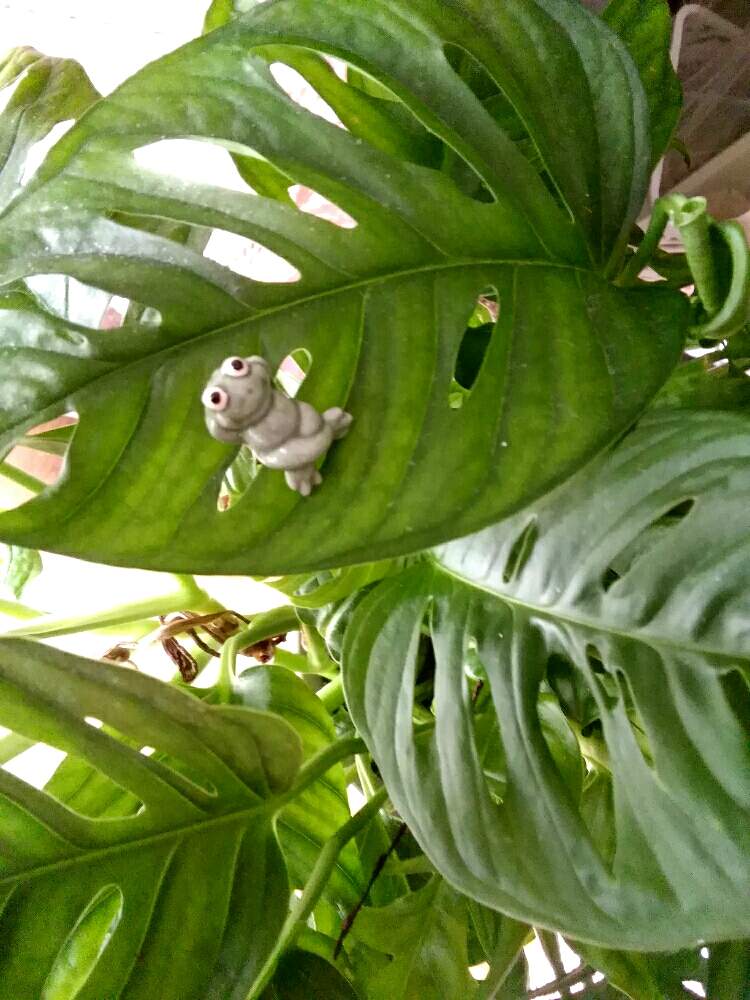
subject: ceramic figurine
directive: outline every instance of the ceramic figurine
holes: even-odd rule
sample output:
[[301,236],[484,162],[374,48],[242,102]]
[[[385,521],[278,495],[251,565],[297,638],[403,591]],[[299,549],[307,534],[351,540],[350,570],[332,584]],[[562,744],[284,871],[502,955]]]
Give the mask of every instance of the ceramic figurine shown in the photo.
[[308,403],[290,398],[273,387],[270,367],[261,356],[227,358],[213,374],[202,396],[207,427],[212,436],[221,441],[248,445],[260,463],[271,469],[283,470],[289,487],[306,497],[323,479],[313,463],[328,450],[333,441],[346,435],[353,417],[339,407],[329,408],[321,414]]

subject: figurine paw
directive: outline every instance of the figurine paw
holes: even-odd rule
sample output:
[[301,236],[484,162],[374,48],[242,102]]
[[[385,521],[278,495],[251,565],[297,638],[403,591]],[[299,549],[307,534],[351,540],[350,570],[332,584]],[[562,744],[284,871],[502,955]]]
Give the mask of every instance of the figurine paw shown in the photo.
[[343,437],[348,431],[353,419],[351,415],[339,407],[334,407],[326,410],[323,414],[324,419],[331,429],[335,439]]
[[288,486],[305,497],[309,496],[315,486],[319,485],[322,481],[322,477],[319,471],[313,466],[309,466],[298,469],[285,471],[285,478]]

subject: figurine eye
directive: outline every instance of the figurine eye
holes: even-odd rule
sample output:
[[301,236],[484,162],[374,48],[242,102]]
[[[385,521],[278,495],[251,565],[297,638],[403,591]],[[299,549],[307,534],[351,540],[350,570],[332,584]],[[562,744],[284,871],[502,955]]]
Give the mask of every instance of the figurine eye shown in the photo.
[[213,386],[209,386],[204,391],[201,398],[204,406],[209,409],[215,411],[222,411],[228,406],[229,398],[225,390],[219,387]]
[[237,357],[232,357],[224,360],[221,367],[221,373],[231,377],[241,377],[247,374],[249,370],[249,366],[243,358]]

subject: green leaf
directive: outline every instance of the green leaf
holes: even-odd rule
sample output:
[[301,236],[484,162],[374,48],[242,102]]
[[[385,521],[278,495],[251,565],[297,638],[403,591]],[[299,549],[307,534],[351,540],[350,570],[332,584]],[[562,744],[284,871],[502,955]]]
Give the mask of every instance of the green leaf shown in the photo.
[[273,981],[263,1000],[339,1000],[357,1000],[357,994],[345,978],[329,963],[319,956],[297,949],[287,953],[280,962]]
[[46,57],[29,46],[11,49],[0,61],[0,89],[17,82],[16,88],[0,118],[0,208],[5,208],[21,188],[27,166],[27,157],[33,145],[47,136],[53,126],[61,122],[77,118],[100,97],[82,67],[73,60]]
[[[605,974],[608,982],[633,1000],[663,1000],[667,998],[685,996],[683,985],[685,979],[705,983],[705,965],[696,948],[669,955],[614,951],[570,940],[570,946],[590,965]],[[708,996],[721,996],[712,992]]]
[[[375,586],[357,607],[345,637],[342,667],[351,715],[378,765],[393,803],[438,871],[460,891],[515,917],[607,948],[672,951],[705,940],[748,937],[750,767],[747,606],[750,595],[750,421],[732,413],[662,411],[645,420],[616,447],[544,501],[488,530],[441,548],[432,567],[428,562]],[[596,699],[600,728],[613,787],[614,855],[591,821],[587,794],[582,807],[571,794],[542,733],[538,695],[549,658],[564,658]],[[507,786],[501,805],[490,795],[473,735],[471,693],[461,666],[470,647],[484,667],[506,756]],[[412,708],[417,652],[426,623],[435,652],[435,729],[413,729]]]
[[623,40],[637,67],[646,96],[650,122],[651,160],[654,165],[666,151],[678,122],[682,106],[682,92],[679,79],[673,68],[670,55],[672,32],[672,19],[666,0],[611,0],[603,13],[603,19]]
[[[274,797],[288,789],[301,759],[299,738],[279,717],[238,707],[213,707],[127,668],[105,665],[22,640],[1,640],[0,645],[0,723],[31,740],[43,741],[93,764],[110,783],[131,793],[143,805],[135,815],[96,819],[0,770],[0,821],[4,843],[0,884],[0,931],[5,945],[0,956],[0,992],[3,996],[95,1000],[105,997],[194,1000],[210,997],[244,1000],[251,980],[273,946],[288,909],[288,881],[273,829]],[[161,759],[138,751],[144,747],[155,748]],[[105,723],[100,730],[87,723],[92,717]]]
[[466,905],[439,878],[434,877],[428,885],[384,907],[364,907],[353,924],[351,935],[371,949],[389,954],[392,961],[372,974],[366,985],[367,997],[373,1000],[442,1000],[447,997],[458,1000],[475,995],[475,985],[468,974],[466,944]]
[[37,576],[42,570],[42,560],[38,551],[11,545],[7,547],[7,553],[5,561],[5,571],[4,584],[13,594],[16,600],[20,599],[27,584]]
[[[604,24],[572,0],[453,1],[413,0],[283,0],[257,8],[144,69],[91,109],[51,152],[41,170],[0,219],[0,285],[31,274],[62,273],[150,308],[153,321],[99,333],[52,314],[37,302],[0,299],[0,451],[45,418],[75,409],[80,419],[60,482],[22,507],[0,514],[0,538],[111,563],[162,569],[275,575],[379,560],[471,532],[522,506],[566,478],[628,427],[663,383],[678,358],[688,317],[685,297],[663,288],[619,289],[604,276],[617,270],[648,178],[647,114],[641,84],[625,48]],[[352,430],[326,457],[323,485],[305,500],[287,489],[280,474],[262,469],[227,512],[216,508],[221,482],[236,452],[207,434],[199,396],[209,374],[226,355],[263,353],[274,366],[298,347],[309,351],[313,363],[300,395],[318,407],[342,404],[354,415]],[[334,54],[387,87],[403,115],[456,152],[489,192],[489,204],[469,198],[442,171],[418,165],[375,126],[372,96],[337,79],[315,59],[307,67],[336,106],[367,117],[368,138],[335,127],[290,102],[269,71],[281,48]],[[349,213],[358,225],[345,231],[279,200],[166,178],[137,164],[133,152],[160,140],[187,136],[219,144],[234,153],[254,156],[296,182],[308,185]],[[296,284],[266,284],[237,275],[153,227],[154,218],[183,227],[215,227],[261,243],[301,271]],[[555,195],[449,63],[449,46],[464,48],[502,88],[536,146]],[[460,410],[449,405],[457,352],[478,298],[489,286],[498,292],[500,315],[477,378]]]
[[726,363],[717,367],[711,367],[712,355],[707,358],[694,358],[680,365],[672,374],[653,401],[652,406],[681,409],[750,410],[750,379],[744,371]]
[[[342,766],[338,764],[288,805],[280,814],[277,822],[280,842],[294,887],[302,888],[309,876],[322,846],[350,817]],[[233,693],[239,703],[258,710],[271,712],[283,718],[298,733],[306,760],[332,743],[335,738],[333,722],[320,701],[303,680],[291,671],[277,665],[254,667],[244,671],[235,681]],[[364,881],[355,845],[351,841],[339,852],[336,867],[326,889],[327,897],[347,908],[355,905],[364,889]]]

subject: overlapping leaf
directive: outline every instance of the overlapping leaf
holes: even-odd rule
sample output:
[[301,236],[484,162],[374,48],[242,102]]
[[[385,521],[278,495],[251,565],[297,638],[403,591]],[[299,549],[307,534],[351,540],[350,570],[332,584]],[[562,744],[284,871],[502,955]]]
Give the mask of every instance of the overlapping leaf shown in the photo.
[[[281,718],[240,707],[213,707],[127,668],[107,666],[20,640],[0,641],[0,722],[19,735],[5,738],[48,742],[83,760],[95,762],[101,779],[95,801],[59,781],[38,792],[5,770],[0,772],[0,824],[3,846],[0,879],[0,992],[4,996],[99,1000],[103,997],[243,1000],[254,974],[274,944],[287,910],[289,885],[272,823],[273,797],[289,787],[302,755],[297,735]],[[140,808],[101,809],[102,781],[140,803]],[[91,718],[105,723],[101,730],[89,723]]]
[[[25,506],[0,516],[1,538],[114,563],[197,571],[276,573],[370,561],[476,530],[536,497],[570,474],[629,425],[667,376],[679,351],[685,319],[683,297],[664,289],[623,290],[610,285],[646,187],[649,163],[648,114],[639,76],[624,46],[603,23],[571,0],[356,1],[281,0],[264,5],[144,69],[107,99],[96,103],[52,151],[42,170],[0,216],[0,282],[9,284],[34,273],[63,273],[144,305],[122,331],[96,332],[69,322],[30,300],[8,296],[0,313],[0,449],[44,418],[75,409],[80,419],[62,482]],[[354,416],[352,431],[326,458],[323,486],[304,501],[286,488],[280,475],[262,470],[240,501],[221,514],[216,505],[222,476],[234,453],[206,434],[198,396],[205,379],[226,354],[264,353],[273,365],[297,347],[310,351],[313,365],[301,393],[317,406],[344,405]],[[133,152],[166,137],[211,141],[273,169],[274,198],[166,178],[137,164]],[[299,269],[300,281],[283,286],[252,281],[222,267],[155,227],[155,218],[182,227],[216,227],[258,241]],[[394,99],[386,102],[342,81],[317,58],[300,63],[347,123],[347,132],[293,104],[272,77],[268,62],[302,50],[336,54]],[[500,317],[475,384],[459,410],[448,403],[459,344],[477,297],[489,287],[499,293]],[[523,121],[553,191],[452,66],[458,50],[496,82]],[[276,199],[279,178],[308,185],[352,215],[358,226],[344,231]],[[411,137],[448,148],[482,183],[485,200],[475,200],[414,152]]]
[[[645,420],[616,448],[542,502],[512,519],[439,550],[436,560],[381,583],[358,605],[345,639],[343,665],[350,709],[380,768],[395,803],[438,870],[462,891],[521,919],[614,949],[673,950],[707,940],[744,938],[750,934],[748,813],[750,809],[748,604],[750,591],[750,425],[746,418],[725,413],[660,412]],[[609,767],[614,788],[609,821],[587,790],[581,803],[561,774],[540,721],[538,700],[548,661],[565,664],[593,699],[602,737],[597,767]],[[480,659],[491,691],[507,768],[507,785],[501,805],[491,794],[476,744],[473,703],[463,667],[469,654]],[[414,733],[412,715],[415,651],[426,615],[436,655],[435,733]]]
[[604,20],[624,41],[640,73],[646,95],[649,111],[652,162],[656,162],[666,151],[678,122],[682,103],[681,85],[671,63],[670,48],[672,33],[672,21],[666,0],[610,0],[603,13]]
[[[350,817],[342,766],[337,766],[312,785],[284,809],[278,820],[279,838],[294,886],[303,888],[323,845]],[[279,715],[292,726],[299,735],[306,759],[330,745],[336,739],[333,722],[321,702],[302,679],[283,667],[276,665],[270,667],[260,666],[244,671],[236,680],[234,696],[240,704]],[[327,886],[327,895],[333,901],[347,908],[354,907],[364,890],[364,879],[354,843],[350,842],[340,852],[334,872]]]

